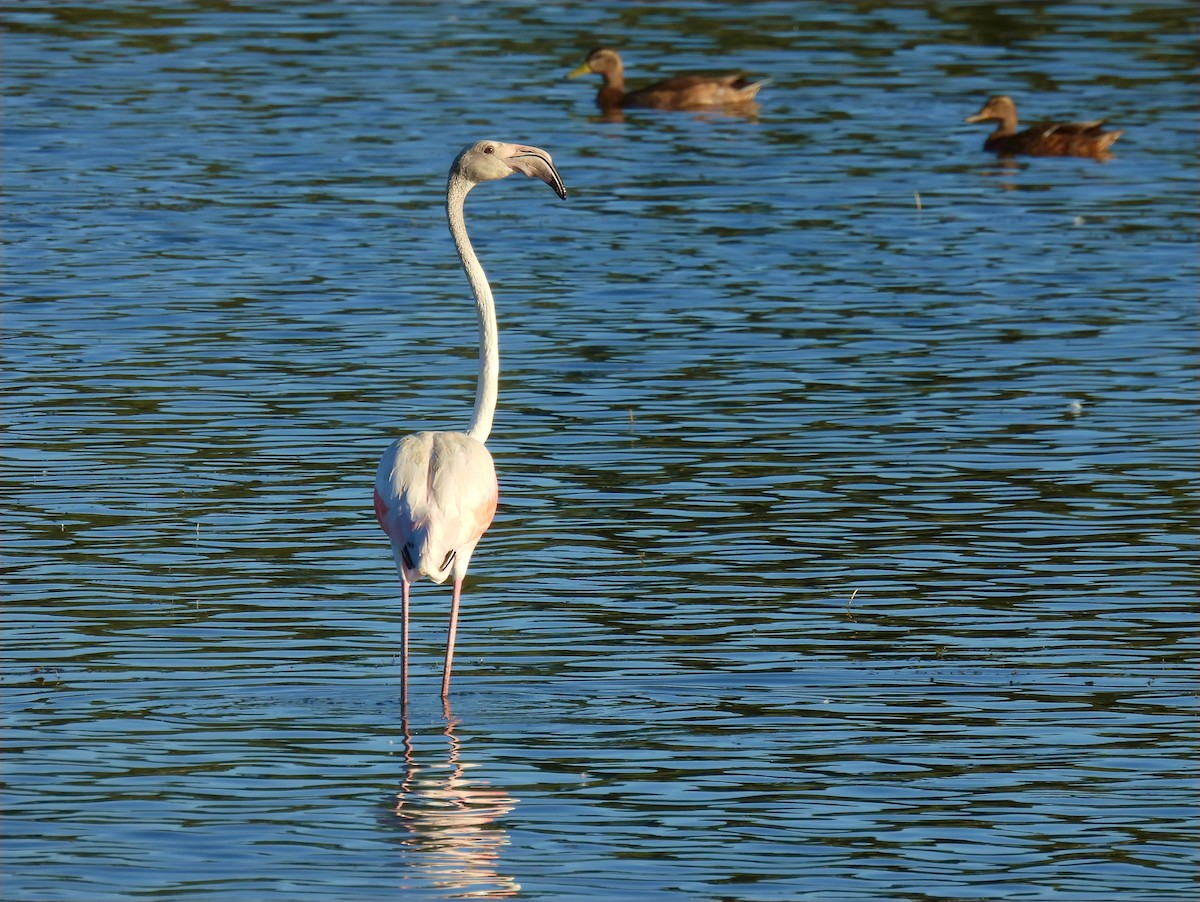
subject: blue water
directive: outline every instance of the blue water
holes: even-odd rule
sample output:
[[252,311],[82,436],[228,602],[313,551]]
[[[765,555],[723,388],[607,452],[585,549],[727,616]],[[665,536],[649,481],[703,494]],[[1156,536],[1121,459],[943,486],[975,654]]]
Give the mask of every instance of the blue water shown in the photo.
[[[4,568],[0,894],[7,899],[572,899],[1191,899],[1196,879],[1197,303],[1196,18],[1189,4],[701,4],[248,4],[7,4],[4,27]],[[395,435],[467,424],[475,378],[474,312],[441,211],[446,169],[459,147],[482,136],[534,144],[552,152],[571,196],[518,177],[475,191],[467,221],[498,300],[503,374],[493,439],[502,502],[467,579],[450,707],[438,699],[448,589],[417,585],[408,712],[399,706],[399,584],[370,506],[375,462]],[[562,79],[598,44],[620,47],[632,82],[683,70],[740,68],[772,79],[755,117],[632,112],[618,123],[597,116],[594,81]],[[961,121],[996,92],[1013,94],[1024,119],[1109,117],[1124,132],[1113,160],[992,158],[980,150],[988,128]]]

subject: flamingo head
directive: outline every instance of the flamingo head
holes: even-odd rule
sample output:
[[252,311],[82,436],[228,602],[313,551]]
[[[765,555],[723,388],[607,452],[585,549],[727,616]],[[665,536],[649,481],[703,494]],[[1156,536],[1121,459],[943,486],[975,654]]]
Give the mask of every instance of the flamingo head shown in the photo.
[[452,174],[459,174],[473,184],[504,178],[515,172],[540,179],[550,186],[562,200],[566,198],[566,190],[548,152],[535,147],[489,140],[482,140],[469,145],[460,152],[451,169]]

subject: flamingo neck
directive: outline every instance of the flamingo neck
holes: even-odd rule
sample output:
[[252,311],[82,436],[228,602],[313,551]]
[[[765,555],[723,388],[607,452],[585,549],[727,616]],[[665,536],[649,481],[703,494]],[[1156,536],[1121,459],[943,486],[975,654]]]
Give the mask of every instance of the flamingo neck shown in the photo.
[[499,370],[498,331],[493,296],[484,271],[478,260],[468,236],[464,215],[464,201],[474,183],[458,173],[451,173],[447,185],[446,211],[450,231],[463,267],[475,297],[480,333],[479,368],[474,410],[467,434],[481,442],[485,442],[491,430],[497,401]]

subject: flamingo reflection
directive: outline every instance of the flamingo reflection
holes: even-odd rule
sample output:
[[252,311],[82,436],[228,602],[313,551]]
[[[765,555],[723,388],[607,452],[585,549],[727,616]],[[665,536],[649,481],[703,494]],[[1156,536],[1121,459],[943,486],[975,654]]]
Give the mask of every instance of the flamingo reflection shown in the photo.
[[500,898],[518,895],[521,886],[511,877],[498,874],[501,850],[509,841],[500,821],[518,802],[504,791],[468,774],[473,765],[461,759],[462,746],[454,731],[459,722],[452,717],[447,700],[442,708],[446,724],[442,732],[449,746],[446,763],[419,765],[406,709],[402,715],[403,750],[405,765],[404,777],[391,808],[397,823],[408,833],[402,844],[414,853],[413,862],[437,888],[450,891],[451,897]]

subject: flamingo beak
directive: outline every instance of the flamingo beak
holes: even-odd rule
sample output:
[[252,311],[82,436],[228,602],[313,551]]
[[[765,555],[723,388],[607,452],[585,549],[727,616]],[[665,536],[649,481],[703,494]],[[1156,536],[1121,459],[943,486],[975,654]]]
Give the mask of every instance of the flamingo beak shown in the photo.
[[539,178],[553,189],[560,199],[565,199],[567,194],[564,184],[548,153],[535,147],[517,146],[513,155],[508,158],[507,162],[514,171],[520,172],[527,176]]

